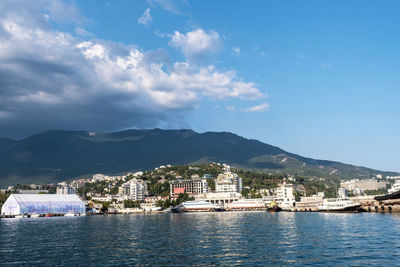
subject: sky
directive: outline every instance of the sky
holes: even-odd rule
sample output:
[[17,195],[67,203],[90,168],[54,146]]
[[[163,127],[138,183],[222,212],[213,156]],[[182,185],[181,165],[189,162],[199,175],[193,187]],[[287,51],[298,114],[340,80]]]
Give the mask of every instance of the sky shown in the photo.
[[280,147],[290,152],[313,158],[332,160],[384,170],[400,171],[400,111],[398,103],[400,99],[400,21],[398,1],[247,1],[121,0],[117,1],[87,0],[73,1],[51,0],[1,0],[0,5],[0,137],[20,139],[42,131],[58,129],[66,130],[115,131],[133,128],[162,128],[169,129],[190,128],[198,132],[215,131],[228,131]]

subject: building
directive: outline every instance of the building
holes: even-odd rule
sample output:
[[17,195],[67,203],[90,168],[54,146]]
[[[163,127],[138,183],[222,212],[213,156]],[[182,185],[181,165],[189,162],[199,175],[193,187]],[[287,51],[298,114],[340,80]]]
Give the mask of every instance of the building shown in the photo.
[[56,194],[66,195],[71,194],[76,194],[76,189],[67,185],[63,186],[61,186],[57,187],[56,192]]
[[277,199],[280,204],[282,209],[289,209],[293,207],[295,203],[295,197],[293,193],[294,190],[293,185],[294,184],[288,184],[284,183],[278,185],[278,188],[276,188],[276,195]]
[[299,192],[302,196],[306,196],[306,191],[305,187],[301,184],[299,185],[294,185],[294,187],[295,191]]
[[225,173],[221,174],[220,173],[215,181],[215,188],[217,193],[225,193],[234,192],[241,193],[242,189],[242,179],[235,173],[229,172],[231,171],[226,171]]
[[78,180],[74,180],[70,183],[71,187],[77,188],[77,189],[81,188],[85,186],[85,181],[86,183],[85,179],[80,179]]
[[[92,179],[89,179],[89,182],[93,183],[98,182],[105,181],[109,182],[113,182],[123,180],[125,180],[127,176],[128,175],[136,175],[134,174],[128,173],[128,174],[123,176],[109,176],[102,174],[96,174],[92,176]],[[140,173],[142,173],[141,171]]]
[[135,201],[143,201],[146,195],[148,194],[147,189],[147,182],[139,179],[133,178],[135,179],[133,179],[129,181],[130,185],[130,199],[134,200]]
[[345,199],[348,197],[347,190],[344,188],[342,187],[338,189],[338,198]]
[[262,198],[266,196],[270,196],[271,194],[271,193],[269,189],[260,189],[256,190],[256,193],[260,195]]
[[296,206],[297,210],[302,211],[317,211],[318,209],[318,204],[322,203],[323,202],[324,194],[323,192],[319,192],[317,195],[313,195],[308,197],[301,197],[301,201],[300,202],[296,202]]
[[4,215],[11,215],[34,214],[52,214],[79,213],[85,213],[86,209],[85,204],[75,195],[68,195],[46,194],[11,194],[2,207],[1,214]]
[[386,179],[396,180],[400,179],[400,176],[386,176]]
[[121,185],[118,189],[118,193],[121,195],[127,196],[130,195],[130,186],[129,182],[127,183],[125,183]]
[[353,180],[341,182],[340,186],[351,192],[355,190],[357,188],[363,191],[370,190],[372,190],[385,189],[388,183],[387,181],[379,181],[375,179],[361,180],[355,179]]
[[100,202],[111,202],[116,201],[121,202],[127,199],[128,198],[127,196],[115,195],[106,195],[104,196],[97,196],[91,197],[91,201],[92,200]]
[[143,201],[145,197],[148,193],[147,186],[147,182],[140,179],[135,178],[123,184],[119,189],[119,193],[124,196],[126,196],[130,199],[134,200],[135,201]]
[[155,203],[160,200],[164,201],[170,198],[169,196],[163,196],[165,197],[159,196],[147,196],[149,197],[145,197],[144,202],[147,203]]
[[196,179],[194,180],[174,180],[170,181],[170,196],[174,196],[178,195],[182,193],[186,193],[190,195],[202,194],[208,192],[208,183],[206,179]]

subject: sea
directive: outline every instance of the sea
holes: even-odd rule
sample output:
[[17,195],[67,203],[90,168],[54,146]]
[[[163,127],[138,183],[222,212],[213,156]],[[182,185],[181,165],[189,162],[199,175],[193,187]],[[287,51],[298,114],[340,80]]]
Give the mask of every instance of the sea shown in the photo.
[[364,213],[350,214],[283,212],[276,213],[260,212],[210,212],[206,213],[118,215],[75,217],[0,219],[0,265],[83,266],[117,266],[121,265],[142,266],[299,266],[309,265],[340,266],[363,266],[367,265],[388,266],[400,265],[400,214]]

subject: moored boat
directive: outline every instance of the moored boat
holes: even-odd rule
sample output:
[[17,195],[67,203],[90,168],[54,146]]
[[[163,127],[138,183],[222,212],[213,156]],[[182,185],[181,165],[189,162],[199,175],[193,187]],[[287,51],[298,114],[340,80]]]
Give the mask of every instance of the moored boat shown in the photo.
[[170,207],[166,209],[163,211],[166,213],[171,213],[172,211],[172,207]]
[[330,199],[326,199],[321,203],[319,203],[317,207],[319,212],[358,212],[361,206],[361,203],[357,202],[347,199],[336,198],[332,198]]
[[223,206],[201,200],[198,200],[194,201],[189,201],[183,202],[180,204],[172,208],[171,211],[175,213],[190,212],[194,212],[215,211],[222,211],[224,210]]
[[394,183],[390,189],[388,189],[388,194],[390,194],[388,195],[393,194],[400,191],[400,180],[396,180],[396,182]]
[[279,207],[275,201],[272,201],[269,205],[267,209],[268,212],[278,212],[282,211],[282,208]]
[[230,210],[260,210],[264,209],[265,211],[266,206],[264,202],[260,200],[254,199],[240,199],[242,200],[237,200],[232,202],[227,205],[227,209]]

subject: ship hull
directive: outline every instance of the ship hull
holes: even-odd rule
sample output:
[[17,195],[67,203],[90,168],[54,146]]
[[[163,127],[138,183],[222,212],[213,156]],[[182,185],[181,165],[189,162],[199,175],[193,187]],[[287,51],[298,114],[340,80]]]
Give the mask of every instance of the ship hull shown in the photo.
[[267,208],[267,212],[278,212],[282,211],[282,208],[275,206],[273,207],[269,207]]
[[341,208],[336,208],[322,209],[318,209],[319,212],[334,213],[358,213],[360,209],[361,205],[355,205],[357,206],[353,206]]
[[182,205],[178,205],[178,206],[171,208],[171,212],[174,213],[182,213],[186,212],[185,206],[184,208]]
[[178,205],[178,206],[172,208],[171,211],[171,212],[175,213],[194,212],[218,212],[225,211],[225,209],[221,207],[222,208],[208,207],[186,207],[182,205]]

